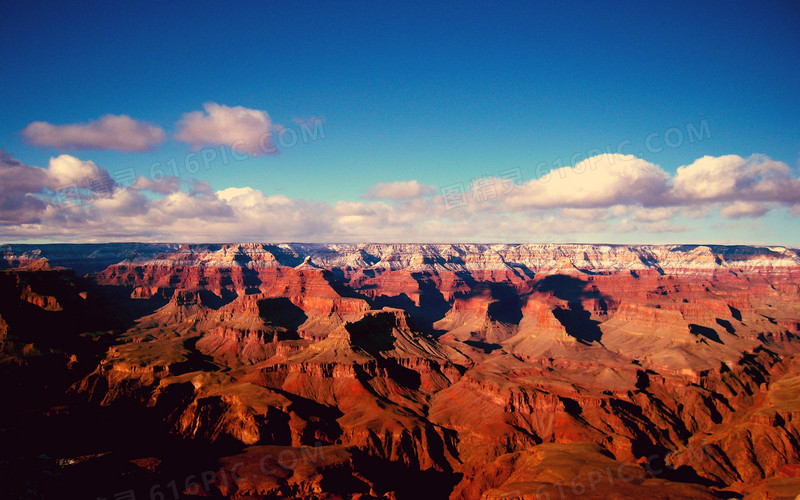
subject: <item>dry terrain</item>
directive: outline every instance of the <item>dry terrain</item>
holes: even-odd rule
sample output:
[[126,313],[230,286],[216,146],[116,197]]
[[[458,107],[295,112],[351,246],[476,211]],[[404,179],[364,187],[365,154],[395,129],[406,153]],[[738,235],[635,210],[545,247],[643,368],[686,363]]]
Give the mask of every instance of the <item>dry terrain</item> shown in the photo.
[[0,245],[0,476],[11,498],[349,498],[557,499],[562,498],[793,498],[800,493],[800,257],[796,248],[735,246],[304,244],[102,244],[98,245]]

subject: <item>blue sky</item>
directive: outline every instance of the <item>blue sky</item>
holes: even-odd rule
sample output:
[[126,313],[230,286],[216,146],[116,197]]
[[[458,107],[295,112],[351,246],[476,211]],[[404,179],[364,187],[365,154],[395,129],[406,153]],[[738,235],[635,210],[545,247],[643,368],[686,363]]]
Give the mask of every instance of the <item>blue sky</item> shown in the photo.
[[[167,189],[136,189],[137,199],[113,205],[119,216],[109,219],[90,203],[48,214],[0,217],[0,238],[26,240],[239,238],[244,239],[452,239],[653,242],[751,242],[799,245],[798,201],[785,193],[749,195],[747,190],[782,168],[783,184],[797,181],[800,152],[800,7],[790,2],[765,2],[759,5],[675,2],[669,4],[569,2],[553,6],[518,3],[317,2],[216,5],[202,2],[137,4],[5,2],[0,9],[0,55],[6,70],[0,82],[0,147],[17,162],[47,170],[50,159],[68,154],[111,174],[133,167],[137,176],[151,177],[153,163],[175,160],[181,167],[193,148],[232,147],[221,140],[176,141],[185,113],[203,112],[205,103],[264,112],[279,154],[259,154],[225,164],[218,157],[194,175],[178,168],[185,192],[194,178],[209,184],[205,194],[189,193],[187,204],[205,203],[193,221],[183,213],[180,225],[164,206]],[[638,217],[656,225],[633,220],[659,193],[618,203],[574,200],[567,204],[467,199],[467,207],[442,212],[432,207],[442,188],[462,184],[516,170],[519,183],[531,182],[552,168],[568,167],[601,151],[630,154],[663,170],[672,184],[678,168],[703,157],[737,156],[743,161],[709,166],[710,171],[735,178],[737,189],[706,200],[675,192],[653,205],[675,209]],[[22,132],[33,122],[83,126],[106,115],[124,115],[164,131],[144,152],[102,148],[108,143],[66,144],[53,138],[62,128],[36,140]],[[263,223],[253,232],[196,233],[186,228],[246,216],[245,207],[272,210],[279,200],[286,210],[302,210],[302,230]],[[277,126],[302,132],[296,121],[323,117],[324,136],[289,147]],[[375,184],[414,180],[426,188],[381,198],[363,198]],[[261,194],[247,205],[215,194],[228,188],[248,188]],[[51,205],[55,185],[54,175],[32,194]],[[529,223],[549,220],[567,227],[555,232]],[[605,223],[584,231],[576,221],[604,218]],[[17,210],[18,193],[5,195],[7,211]],[[164,220],[159,231],[142,230]],[[541,196],[541,186],[533,186],[530,196]],[[104,233],[103,224],[117,225]]]

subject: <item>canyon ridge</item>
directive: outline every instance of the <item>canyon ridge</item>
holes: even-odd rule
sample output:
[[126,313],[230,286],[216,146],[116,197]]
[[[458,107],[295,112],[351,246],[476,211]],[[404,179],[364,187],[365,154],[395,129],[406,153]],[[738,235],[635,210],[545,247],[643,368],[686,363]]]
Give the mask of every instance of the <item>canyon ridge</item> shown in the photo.
[[800,486],[800,249],[772,246],[508,244],[176,244],[112,243],[104,244],[0,244],[0,476],[11,497],[148,499],[207,498],[450,498],[456,499],[665,498],[796,498]]

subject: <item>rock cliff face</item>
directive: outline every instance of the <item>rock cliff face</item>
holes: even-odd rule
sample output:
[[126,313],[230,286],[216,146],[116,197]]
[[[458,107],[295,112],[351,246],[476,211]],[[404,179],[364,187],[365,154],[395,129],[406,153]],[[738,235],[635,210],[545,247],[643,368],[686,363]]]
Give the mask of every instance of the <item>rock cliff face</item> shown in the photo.
[[[468,498],[622,498],[638,495],[667,498],[730,498],[756,491],[765,496],[800,490],[800,256],[796,249],[735,246],[294,244],[120,245],[0,246],[0,345],[10,376],[52,370],[71,388],[64,393],[92,410],[133,412],[182,443],[204,443],[202,494],[229,496],[255,495]],[[137,450],[92,460],[107,468],[134,467],[133,477],[159,482],[140,470],[142,456],[163,468],[181,461],[174,452]],[[79,261],[86,278],[56,267]],[[170,491],[198,493],[184,483]]]

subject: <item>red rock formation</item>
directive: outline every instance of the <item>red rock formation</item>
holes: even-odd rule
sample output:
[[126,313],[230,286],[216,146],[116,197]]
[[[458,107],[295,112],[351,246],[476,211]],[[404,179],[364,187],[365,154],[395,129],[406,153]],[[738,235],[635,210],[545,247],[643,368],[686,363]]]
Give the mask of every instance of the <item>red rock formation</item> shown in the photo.
[[[106,408],[141,408],[176,436],[221,447],[237,442],[244,450],[208,449],[216,472],[205,493],[223,495],[413,495],[415,481],[391,481],[379,468],[391,467],[401,478],[426,478],[452,498],[628,497],[705,498],[758,489],[765,492],[791,489],[800,458],[800,408],[795,408],[799,376],[800,256],[785,248],[555,245],[247,245],[157,246],[150,255],[144,246],[77,287],[75,277],[61,271],[6,271],[0,277],[0,338],[8,357],[25,362],[42,349],[63,349],[58,342],[43,342],[40,326],[52,327],[60,318],[75,323],[71,336],[99,335],[110,343],[87,353],[77,344],[60,354],[61,369],[85,370],[73,386],[75,393]],[[319,460],[260,475],[259,453],[274,467],[279,453],[289,456],[313,451],[326,455]],[[114,325],[77,320],[96,296],[105,296],[109,304],[97,312],[120,317]],[[25,324],[36,313],[53,319],[44,325]],[[25,260],[10,249],[4,261],[17,265]],[[252,473],[237,481],[233,469]]]

